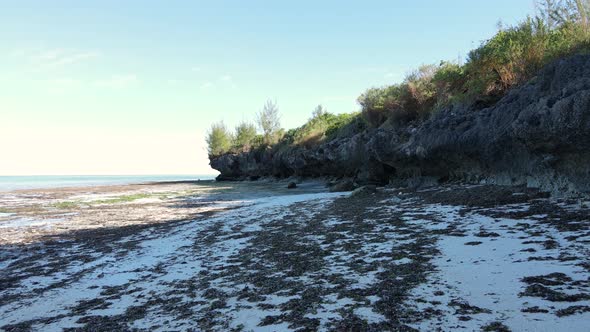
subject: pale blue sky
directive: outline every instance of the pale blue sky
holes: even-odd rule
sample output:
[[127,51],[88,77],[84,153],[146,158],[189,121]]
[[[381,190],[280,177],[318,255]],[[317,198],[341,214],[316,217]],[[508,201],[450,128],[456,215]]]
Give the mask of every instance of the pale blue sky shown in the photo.
[[0,67],[0,149],[3,155],[0,174],[101,174],[192,173],[210,172],[202,138],[210,123],[222,119],[231,127],[243,119],[250,120],[268,98],[276,99],[281,110],[284,128],[302,125],[316,104],[324,104],[330,111],[338,113],[358,110],[355,98],[368,87],[398,82],[410,70],[422,64],[465,57],[468,51],[494,34],[498,20],[511,24],[534,12],[533,0],[457,1],[237,1],[6,1],[0,0]]

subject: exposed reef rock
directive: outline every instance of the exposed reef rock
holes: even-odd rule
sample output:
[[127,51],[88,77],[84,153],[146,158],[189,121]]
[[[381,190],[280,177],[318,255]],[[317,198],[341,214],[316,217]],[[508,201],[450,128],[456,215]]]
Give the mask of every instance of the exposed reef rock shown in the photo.
[[320,176],[353,177],[357,183],[383,183],[407,179],[424,178],[441,181],[457,179],[469,182],[528,186],[556,192],[590,192],[590,55],[578,55],[557,61],[546,67],[528,83],[512,90],[493,106],[482,108],[475,103],[470,105],[455,105],[438,111],[428,120],[416,126],[411,125],[396,129],[376,129],[364,132],[349,138],[333,140],[312,149],[294,147],[277,151],[269,150],[238,154],[228,154],[211,160],[211,166],[221,172],[218,180],[236,180],[264,176]]

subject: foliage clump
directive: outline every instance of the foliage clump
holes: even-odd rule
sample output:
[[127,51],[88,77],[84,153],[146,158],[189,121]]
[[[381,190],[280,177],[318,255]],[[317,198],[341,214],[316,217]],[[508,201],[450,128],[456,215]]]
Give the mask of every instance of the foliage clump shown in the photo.
[[390,119],[398,123],[403,123],[414,120],[425,118],[437,101],[436,87],[434,79],[439,67],[429,65],[425,65],[407,75],[402,83],[381,88],[371,88],[361,95],[357,100],[361,106],[363,118],[373,127],[378,127]]
[[248,151],[255,145],[259,144],[258,140],[256,127],[254,124],[244,121],[242,121],[235,129],[232,146],[234,150],[239,151]]
[[209,156],[215,157],[223,154],[231,150],[233,140],[232,135],[228,130],[223,121],[212,124],[212,125],[207,134],[206,141],[208,145],[208,150]]
[[210,157],[216,157],[228,153],[237,153],[270,148],[279,149],[294,146],[312,147],[331,139],[351,136],[367,128],[359,113],[341,114],[336,115],[328,112],[325,107],[319,105],[313,110],[312,115],[304,125],[298,128],[286,131],[280,127],[280,116],[276,102],[268,100],[257,116],[257,125],[262,133],[258,134],[257,127],[252,123],[244,121],[237,125],[234,133],[230,133],[223,122],[214,123],[209,130],[206,140]]
[[373,127],[379,127],[387,122],[394,125],[427,118],[435,110],[456,102],[478,103],[483,107],[491,105],[501,97],[510,89],[529,80],[546,64],[567,55],[590,50],[590,0],[545,0],[539,3],[539,13],[512,27],[502,28],[490,39],[482,42],[480,46],[469,53],[465,63],[442,62],[437,65],[426,65],[407,75],[402,83],[384,87],[368,89],[357,99],[362,108],[362,117]]
[[332,139],[337,137],[340,129],[346,126],[352,121],[356,114],[342,114],[336,115],[328,112],[322,105],[318,105],[314,110],[310,119],[305,124],[298,128],[287,131],[282,140],[282,145],[292,145],[310,147],[316,146],[328,139]]

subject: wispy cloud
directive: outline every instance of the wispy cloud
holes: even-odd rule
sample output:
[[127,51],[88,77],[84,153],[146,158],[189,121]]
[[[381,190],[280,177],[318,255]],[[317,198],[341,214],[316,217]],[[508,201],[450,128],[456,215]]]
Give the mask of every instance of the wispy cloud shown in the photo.
[[189,69],[193,72],[199,72],[201,71],[201,67],[194,66]]
[[23,49],[14,49],[7,54],[12,57],[21,57],[26,55],[27,51]]
[[48,83],[59,86],[70,86],[79,85],[81,84],[81,80],[72,78],[55,78],[57,79],[52,79],[48,80]]
[[65,56],[55,61],[52,65],[55,66],[61,66],[65,65],[72,64],[86,60],[93,59],[99,57],[99,53],[95,52],[79,52],[81,53],[76,53]]
[[[100,57],[100,53],[93,51],[70,50],[61,48],[54,49],[44,50],[28,53],[29,60],[35,65],[41,67],[59,67],[78,63]],[[14,52],[15,56],[27,56],[26,52]]]
[[220,76],[216,79],[204,82],[200,86],[201,89],[224,88],[230,87],[232,88],[236,88],[237,86],[233,79],[234,78],[230,75],[226,74],[221,76]]
[[65,93],[77,88],[83,85],[83,83],[81,80],[72,78],[58,78],[54,79],[47,80],[48,91],[52,93]]
[[232,76],[227,74],[220,76],[219,79],[219,80],[223,85],[228,86],[232,88],[237,88],[237,84],[234,81]]
[[133,74],[125,74],[123,75],[114,75],[107,79],[103,79],[95,81],[95,85],[100,87],[115,88],[125,88],[135,84],[139,82],[137,76]]
[[53,49],[49,50],[44,50],[37,53],[31,55],[30,58],[33,60],[41,62],[42,61],[53,61],[58,60],[61,56],[65,54],[67,52],[63,49]]
[[209,82],[206,82],[202,84],[201,84],[200,88],[203,89],[209,89],[215,86],[214,85],[212,82],[208,81]]

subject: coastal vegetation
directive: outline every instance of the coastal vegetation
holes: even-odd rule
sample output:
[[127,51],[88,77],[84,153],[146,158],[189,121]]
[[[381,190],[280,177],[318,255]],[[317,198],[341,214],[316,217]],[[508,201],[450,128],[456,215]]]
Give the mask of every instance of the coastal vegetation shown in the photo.
[[369,128],[394,128],[426,120],[437,110],[457,104],[468,104],[480,109],[494,105],[499,100],[511,89],[532,79],[541,68],[558,59],[571,55],[590,52],[590,0],[544,0],[537,3],[537,14],[513,26],[504,27],[500,25],[496,34],[469,53],[465,61],[442,61],[438,64],[424,65],[408,74],[401,83],[369,88],[356,99],[361,107],[361,112],[349,114],[331,114],[321,105],[316,108],[307,122],[300,127],[286,131],[281,128],[279,110],[276,102],[268,101],[257,115],[257,124],[263,135],[256,135],[254,124],[242,123],[236,127],[235,133],[228,131],[223,122],[213,124],[207,136],[210,157],[214,157],[227,153],[245,152],[257,149],[282,149],[301,146],[309,148],[333,139],[351,136]]
[[101,205],[112,204],[127,203],[146,198],[150,198],[155,197],[157,198],[164,197],[164,195],[148,193],[134,193],[136,194],[122,195],[111,198],[97,200],[87,201],[74,200],[72,201],[63,201],[52,204],[51,206],[57,209],[71,210],[72,209],[78,209],[82,206],[88,206]]
[[312,113],[312,115],[305,124],[297,128],[288,130],[282,138],[281,143],[282,146],[293,146],[291,145],[311,147],[326,140],[332,139],[344,134],[344,128],[349,128],[349,134],[354,134],[365,127],[363,122],[357,123],[359,113],[345,114],[333,114],[328,112],[322,105],[318,105]]
[[95,204],[108,204],[123,203],[130,202],[141,199],[148,198],[149,198],[155,195],[148,193],[136,193],[138,194],[123,195],[112,198],[100,200],[93,201],[92,203]]
[[256,141],[262,137],[257,137],[257,130],[255,125],[246,121],[242,121],[235,129],[235,136],[232,142],[232,147],[237,150],[241,149],[248,150],[252,145],[256,144]]
[[57,209],[75,209],[79,208],[79,202],[77,201],[61,201],[63,202],[58,202],[53,204],[52,206]]
[[257,115],[257,123],[263,133],[262,139],[262,143],[266,145],[270,145],[275,144],[281,139],[282,135],[282,129],[280,123],[280,118],[279,109],[275,101],[268,100],[261,111]]
[[545,65],[562,57],[579,52],[587,52],[590,48],[590,32],[588,20],[590,9],[590,0],[577,0],[557,1],[547,0],[539,3],[539,14],[511,27],[500,27],[498,32],[491,38],[469,53],[465,63],[443,61],[437,65],[425,65],[406,76],[402,83],[389,86],[369,89],[358,98],[363,117],[371,127],[378,127],[387,122],[392,125],[401,124],[416,120],[423,120],[440,108],[456,103],[475,103],[483,107],[492,105],[497,101],[510,89],[529,80]]
[[211,125],[211,127],[207,135],[206,141],[208,145],[208,151],[210,156],[217,156],[230,151],[232,140],[232,134],[228,130],[223,121],[221,121]]

